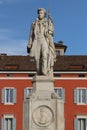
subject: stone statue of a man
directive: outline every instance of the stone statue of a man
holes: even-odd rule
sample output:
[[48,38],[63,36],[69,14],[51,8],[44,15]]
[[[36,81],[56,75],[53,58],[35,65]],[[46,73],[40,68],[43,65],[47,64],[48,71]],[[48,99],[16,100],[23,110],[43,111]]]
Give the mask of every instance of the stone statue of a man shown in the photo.
[[30,36],[28,44],[28,49],[30,53],[30,56],[35,57],[37,70],[37,75],[49,75],[53,74],[53,68],[54,62],[56,57],[54,44],[53,40],[53,36],[54,30],[53,23],[51,17],[49,17],[47,21],[46,16],[46,10],[44,8],[40,8],[37,10],[38,16],[38,17],[35,22],[32,23],[30,32]]

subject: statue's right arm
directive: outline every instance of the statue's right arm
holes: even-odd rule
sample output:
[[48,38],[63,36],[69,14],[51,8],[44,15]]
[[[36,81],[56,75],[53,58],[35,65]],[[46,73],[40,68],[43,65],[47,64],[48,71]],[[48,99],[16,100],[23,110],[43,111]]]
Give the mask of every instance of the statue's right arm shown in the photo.
[[32,23],[30,31],[29,41],[28,42],[28,46],[26,46],[30,49],[31,49],[33,40],[33,35],[34,25],[33,24],[35,23]]

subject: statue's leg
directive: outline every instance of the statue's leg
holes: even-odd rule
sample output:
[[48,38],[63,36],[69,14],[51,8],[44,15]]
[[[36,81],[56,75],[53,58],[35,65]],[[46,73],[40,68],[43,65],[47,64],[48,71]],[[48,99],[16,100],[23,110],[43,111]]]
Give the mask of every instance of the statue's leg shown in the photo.
[[36,62],[37,74],[38,75],[42,74],[41,73],[41,69],[40,56],[41,48],[40,41],[38,41],[37,45],[37,49],[36,47],[37,51]]
[[47,60],[48,56],[48,46],[45,40],[44,41],[42,45],[42,73],[45,75],[47,75],[48,70],[47,67],[47,62],[48,58]]
[[37,57],[36,62],[37,74],[38,76],[40,74],[39,67],[39,57],[38,59]]

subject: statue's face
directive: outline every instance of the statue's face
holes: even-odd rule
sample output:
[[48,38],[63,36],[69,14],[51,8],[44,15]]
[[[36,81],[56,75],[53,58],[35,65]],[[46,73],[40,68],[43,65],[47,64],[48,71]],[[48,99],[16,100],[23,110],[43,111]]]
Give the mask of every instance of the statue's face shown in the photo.
[[41,21],[45,16],[45,14],[43,10],[40,10],[38,14],[38,17]]

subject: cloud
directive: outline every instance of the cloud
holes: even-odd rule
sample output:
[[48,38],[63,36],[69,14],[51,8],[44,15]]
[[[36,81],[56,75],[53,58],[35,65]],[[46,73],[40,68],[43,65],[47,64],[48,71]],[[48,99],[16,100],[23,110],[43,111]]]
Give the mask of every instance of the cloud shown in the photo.
[[14,40],[13,36],[14,34],[11,30],[5,29],[0,29],[0,53],[5,53],[9,55],[26,55],[27,53],[27,41],[24,39],[23,39],[17,38],[19,39],[15,38]]
[[27,42],[24,40],[9,40],[4,43],[3,41],[3,44],[0,44],[0,53],[6,53],[8,55],[26,55],[27,53],[27,48],[26,50]]

